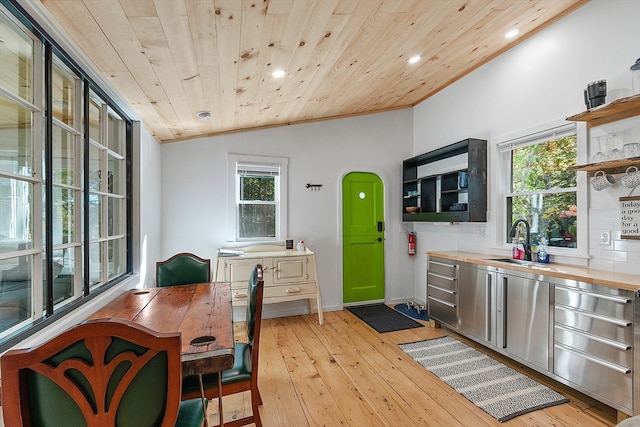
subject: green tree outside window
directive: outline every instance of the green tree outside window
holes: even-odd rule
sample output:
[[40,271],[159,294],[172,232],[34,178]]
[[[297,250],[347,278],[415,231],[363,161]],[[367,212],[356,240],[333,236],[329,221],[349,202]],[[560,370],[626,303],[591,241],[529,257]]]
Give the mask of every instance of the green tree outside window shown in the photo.
[[576,164],[577,154],[577,135],[570,135],[536,144],[517,148],[511,151],[512,177],[511,184],[511,194],[507,199],[507,209],[508,227],[519,218],[525,218],[531,225],[531,242],[535,244],[545,238],[549,246],[577,248],[577,228],[578,215],[577,206],[577,181],[576,172],[568,169]]

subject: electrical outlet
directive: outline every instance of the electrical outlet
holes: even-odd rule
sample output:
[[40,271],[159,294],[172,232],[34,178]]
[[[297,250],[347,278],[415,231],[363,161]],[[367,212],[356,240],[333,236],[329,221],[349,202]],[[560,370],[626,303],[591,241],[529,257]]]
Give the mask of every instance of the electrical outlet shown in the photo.
[[608,231],[602,231],[600,237],[600,244],[603,245],[609,245],[610,243],[610,232]]

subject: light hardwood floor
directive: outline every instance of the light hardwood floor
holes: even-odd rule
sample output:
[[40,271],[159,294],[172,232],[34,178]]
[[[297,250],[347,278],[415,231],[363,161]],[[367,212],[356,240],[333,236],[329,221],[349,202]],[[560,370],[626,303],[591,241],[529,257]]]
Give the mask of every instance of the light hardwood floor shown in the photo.
[[[465,399],[401,351],[396,344],[433,338],[446,334],[452,335],[485,352],[485,349],[445,329],[426,327],[381,334],[377,333],[346,310],[325,313],[324,326],[319,326],[315,315],[298,316],[263,320],[261,333],[259,386],[263,400],[260,412],[264,427],[341,426],[391,426],[395,427],[416,426],[615,426],[617,413],[612,409],[491,352],[491,355],[567,396],[570,403],[540,410],[500,423]],[[223,398],[225,420],[242,417],[245,411],[251,411],[248,393]],[[208,415],[209,425],[217,425],[217,402],[211,402]],[[236,324],[236,339],[242,339],[243,324]]]

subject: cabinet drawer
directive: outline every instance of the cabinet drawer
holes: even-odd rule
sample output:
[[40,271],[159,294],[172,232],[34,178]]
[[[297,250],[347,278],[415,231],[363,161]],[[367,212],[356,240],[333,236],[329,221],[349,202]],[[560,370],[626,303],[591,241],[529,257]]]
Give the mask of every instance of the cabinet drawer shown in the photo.
[[428,295],[436,299],[452,304],[457,304],[457,298],[456,291],[451,289],[443,288],[431,285],[427,287]]
[[[317,292],[317,285],[314,283],[304,283],[302,284],[295,284],[276,286],[265,286],[263,296],[265,299],[272,298],[279,298],[283,300],[290,299],[294,300],[300,298],[311,298],[316,296]],[[248,289],[246,286],[241,289],[236,289],[232,290],[232,302],[246,302]]]
[[431,258],[428,263],[428,270],[430,273],[434,273],[441,276],[445,276],[453,278],[457,278],[457,270],[456,265],[441,259],[435,258]]
[[628,291],[614,289],[597,292],[594,290],[578,288],[573,288],[556,285],[555,290],[555,303],[576,309],[630,322],[633,318],[633,313],[632,298]]
[[264,298],[277,297],[293,297],[301,295],[309,296],[310,295],[315,296],[317,289],[317,285],[314,283],[298,283],[281,286],[273,286],[265,287],[264,294]]
[[432,273],[430,270],[427,275],[427,282],[428,286],[437,286],[438,288],[449,289],[455,291],[457,290],[457,278],[453,277],[444,276],[437,273]]
[[595,335],[603,337],[607,339],[629,345],[633,344],[633,331],[632,322],[585,311],[576,310],[570,307],[562,306],[556,302],[554,315],[556,324],[562,325]]
[[588,333],[568,328],[564,326],[556,324],[554,327],[554,341],[559,344],[575,349],[596,357],[616,364],[630,369],[633,365],[633,353],[631,345],[608,339]]
[[583,388],[596,395],[629,409],[633,407],[632,402],[632,377],[631,370],[559,344],[555,344],[554,365],[554,373],[559,376]]
[[430,318],[441,322],[452,328],[457,329],[458,325],[457,304],[444,300],[439,299],[433,296],[427,296],[428,304],[428,313]]

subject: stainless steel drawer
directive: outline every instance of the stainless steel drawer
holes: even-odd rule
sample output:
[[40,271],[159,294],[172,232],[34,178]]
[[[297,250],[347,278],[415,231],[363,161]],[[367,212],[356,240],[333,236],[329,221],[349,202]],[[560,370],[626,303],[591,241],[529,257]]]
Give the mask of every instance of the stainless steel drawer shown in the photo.
[[627,408],[632,409],[632,375],[631,370],[571,348],[556,343],[554,355],[554,373],[576,385],[586,389],[591,393],[609,401]]
[[633,313],[632,296],[630,292],[616,289],[599,289],[603,288],[592,285],[590,289],[567,287],[556,285],[555,290],[555,303],[559,304],[580,310],[594,313],[613,318],[629,321],[633,320]]
[[428,271],[442,276],[446,276],[455,278],[457,275],[457,269],[455,264],[450,261],[445,260],[437,258],[431,258],[428,263]]
[[586,353],[590,355],[631,369],[633,366],[633,355],[632,346],[628,344],[604,338],[590,333],[577,330],[561,325],[556,324],[554,328],[554,341],[558,343]]
[[457,290],[457,280],[455,276],[451,277],[442,275],[429,271],[427,277],[427,282],[428,286],[436,286],[440,288],[446,289]]
[[427,298],[428,302],[428,311],[430,319],[436,320],[454,329],[458,328],[457,304],[429,295]]
[[457,300],[456,291],[451,289],[443,288],[431,285],[427,287],[428,296],[432,296],[433,298],[453,304],[457,304]]
[[630,345],[633,345],[633,331],[632,322],[598,314],[584,311],[576,310],[570,307],[559,305],[556,301],[555,310],[555,323],[566,326],[606,338],[611,340]]

